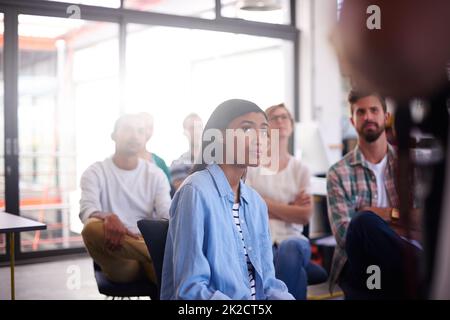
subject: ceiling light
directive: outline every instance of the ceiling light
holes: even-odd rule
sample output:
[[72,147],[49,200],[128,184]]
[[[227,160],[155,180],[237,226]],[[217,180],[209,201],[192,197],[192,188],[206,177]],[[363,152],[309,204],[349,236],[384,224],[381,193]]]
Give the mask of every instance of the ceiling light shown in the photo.
[[242,1],[238,1],[238,5],[239,9],[243,10],[254,11],[266,11],[277,10],[281,9],[281,5],[279,0],[240,0]]

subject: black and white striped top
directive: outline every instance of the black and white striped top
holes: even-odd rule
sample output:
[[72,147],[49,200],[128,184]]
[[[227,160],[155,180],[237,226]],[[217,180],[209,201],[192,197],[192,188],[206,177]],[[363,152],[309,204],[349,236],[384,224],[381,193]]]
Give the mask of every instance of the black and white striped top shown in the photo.
[[239,232],[242,243],[244,249],[244,253],[246,258],[248,274],[250,284],[251,292],[251,296],[254,301],[256,296],[255,273],[254,268],[249,258],[246,246],[245,245],[243,234],[241,227],[241,223],[239,213],[239,203],[235,203],[232,210],[233,218],[235,224],[238,232]]

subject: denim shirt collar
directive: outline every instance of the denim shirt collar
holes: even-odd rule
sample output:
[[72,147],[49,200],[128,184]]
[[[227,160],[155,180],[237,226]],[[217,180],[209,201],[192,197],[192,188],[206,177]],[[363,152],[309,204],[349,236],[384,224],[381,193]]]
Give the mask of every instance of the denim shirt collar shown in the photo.
[[[214,163],[207,166],[206,169],[208,170],[212,177],[218,192],[221,197],[227,197],[230,201],[234,202],[234,193],[223,171],[220,166]],[[240,179],[240,196],[247,204],[249,197],[248,191],[249,193],[248,186]]]

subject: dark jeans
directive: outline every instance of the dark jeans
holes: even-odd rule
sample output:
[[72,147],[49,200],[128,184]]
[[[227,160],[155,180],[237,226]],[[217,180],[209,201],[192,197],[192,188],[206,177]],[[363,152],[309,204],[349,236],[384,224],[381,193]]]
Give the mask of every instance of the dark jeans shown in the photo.
[[[384,220],[373,212],[359,212],[351,221],[347,230],[346,243],[347,262],[341,274],[339,283],[347,299],[405,299],[411,296],[412,292],[406,288],[412,283],[417,283],[419,257],[422,251],[402,238],[394,232]],[[380,271],[380,279],[381,289],[369,289],[367,282],[374,272],[368,272],[367,268],[372,265],[378,266]]]
[[277,246],[273,246],[274,262],[276,277],[284,282],[288,288],[288,291],[298,300],[306,300],[307,284],[307,273],[306,268],[310,261],[311,254],[310,243],[305,239],[293,237],[283,241]]
[[326,281],[328,275],[327,274],[324,269],[316,265],[310,261],[311,253],[310,243],[306,239],[293,237],[281,242],[278,246],[273,245],[274,262],[276,277],[284,282],[287,286],[290,293],[298,300],[305,300],[307,297],[307,284],[314,284]]

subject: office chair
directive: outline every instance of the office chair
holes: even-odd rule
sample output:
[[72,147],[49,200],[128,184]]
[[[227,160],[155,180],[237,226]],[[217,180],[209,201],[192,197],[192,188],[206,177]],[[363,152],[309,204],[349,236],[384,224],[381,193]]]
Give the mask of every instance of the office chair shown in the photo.
[[155,284],[151,283],[147,278],[141,278],[129,283],[117,283],[112,281],[108,279],[102,271],[99,265],[93,262],[94,269],[94,273],[98,289],[101,294],[112,297],[113,301],[116,298],[145,297],[149,297],[153,300],[159,300],[158,290]]
[[154,220],[144,219],[139,221],[138,222],[138,227],[144,239],[152,259],[156,274],[157,278],[157,286],[158,298],[160,294],[160,289],[163,263],[166,240],[169,223],[169,220]]

